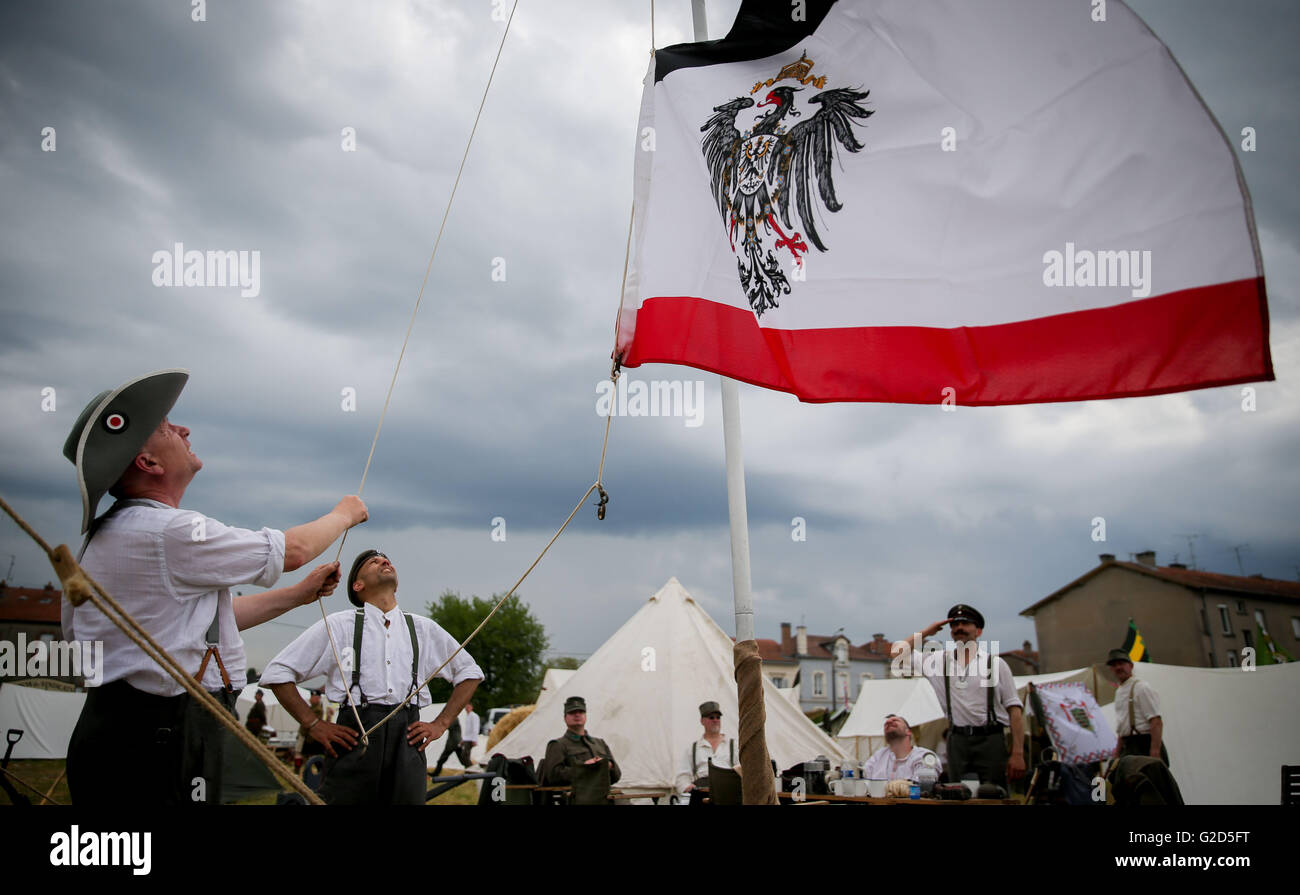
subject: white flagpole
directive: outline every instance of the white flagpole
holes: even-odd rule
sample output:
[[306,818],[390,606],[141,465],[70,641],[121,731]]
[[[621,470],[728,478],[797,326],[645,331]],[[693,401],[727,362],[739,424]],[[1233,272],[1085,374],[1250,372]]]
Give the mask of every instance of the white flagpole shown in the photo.
[[[765,713],[761,675],[757,653],[751,586],[749,543],[738,386],[735,380],[722,376],[721,381],[727,490],[729,515],[737,650],[735,658],[739,701],[740,758],[744,775],[744,804],[776,804],[777,800],[765,738]],[[704,0],[691,0],[695,42],[708,41]]]

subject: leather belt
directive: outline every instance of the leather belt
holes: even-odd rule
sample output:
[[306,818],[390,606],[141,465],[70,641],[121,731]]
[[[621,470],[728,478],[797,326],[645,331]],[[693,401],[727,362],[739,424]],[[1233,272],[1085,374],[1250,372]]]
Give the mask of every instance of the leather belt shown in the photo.
[[951,726],[949,729],[951,735],[967,736],[984,735],[1000,733],[1005,727],[1002,723],[996,723],[979,726]]

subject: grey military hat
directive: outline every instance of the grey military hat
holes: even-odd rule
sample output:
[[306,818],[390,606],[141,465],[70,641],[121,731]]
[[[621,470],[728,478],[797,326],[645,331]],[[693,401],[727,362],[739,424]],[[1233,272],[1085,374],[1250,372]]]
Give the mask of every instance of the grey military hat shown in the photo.
[[130,381],[117,388],[103,391],[84,407],[65,442],[62,454],[75,465],[83,503],[82,533],[89,528],[103,495],[115,484],[171,410],[188,380],[189,372],[181,368],[150,373]]
[[699,706],[700,712],[700,716],[703,717],[712,713],[722,714],[719,703],[715,701],[706,701]]
[[584,697],[572,696],[566,699],[564,706],[564,714],[580,711],[585,713],[587,709]]

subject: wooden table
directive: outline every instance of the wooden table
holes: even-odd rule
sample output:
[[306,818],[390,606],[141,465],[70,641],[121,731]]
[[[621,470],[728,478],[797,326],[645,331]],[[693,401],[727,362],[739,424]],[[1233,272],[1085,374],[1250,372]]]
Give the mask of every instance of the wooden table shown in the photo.
[[1017,805],[1024,804],[1016,799],[983,799],[949,800],[926,798],[915,800],[908,798],[873,798],[869,796],[843,796],[830,794],[818,795],[801,792],[796,800],[796,794],[789,792],[779,792],[779,798],[791,801],[808,801],[868,805]]

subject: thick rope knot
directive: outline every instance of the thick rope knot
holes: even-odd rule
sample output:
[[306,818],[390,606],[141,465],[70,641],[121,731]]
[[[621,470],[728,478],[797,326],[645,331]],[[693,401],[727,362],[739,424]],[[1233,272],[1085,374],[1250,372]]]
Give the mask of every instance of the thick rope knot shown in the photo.
[[94,591],[90,581],[77,563],[67,545],[61,543],[50,555],[50,560],[61,582],[64,595],[74,606],[79,606],[91,597]]

